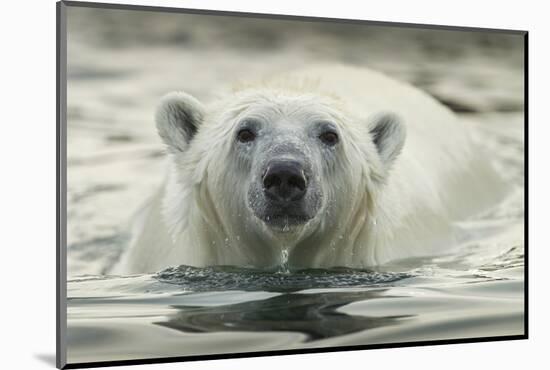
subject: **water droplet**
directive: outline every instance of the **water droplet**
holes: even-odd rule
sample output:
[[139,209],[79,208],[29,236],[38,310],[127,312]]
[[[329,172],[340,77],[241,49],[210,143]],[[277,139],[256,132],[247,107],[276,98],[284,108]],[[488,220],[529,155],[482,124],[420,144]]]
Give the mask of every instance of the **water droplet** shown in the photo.
[[285,217],[285,222],[283,228],[283,232],[288,232],[289,230],[289,221],[288,217]]
[[280,267],[278,272],[286,274],[288,274],[290,273],[288,261],[289,253],[288,254],[288,249],[287,247],[283,247],[281,251],[281,256]]

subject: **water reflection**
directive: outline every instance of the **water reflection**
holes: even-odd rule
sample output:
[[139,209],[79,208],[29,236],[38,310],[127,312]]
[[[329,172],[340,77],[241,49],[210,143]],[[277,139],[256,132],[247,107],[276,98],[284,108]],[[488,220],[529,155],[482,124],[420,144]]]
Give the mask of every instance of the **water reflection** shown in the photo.
[[340,336],[353,333],[397,324],[401,320],[415,315],[397,316],[376,316],[350,315],[337,310],[350,303],[381,298],[392,298],[384,294],[385,289],[365,291],[341,291],[317,293],[285,293],[268,299],[216,306],[172,306],[180,311],[167,321],[154,324],[184,332],[201,333],[224,332],[262,332],[267,331],[304,333],[307,337],[306,341],[310,341]]

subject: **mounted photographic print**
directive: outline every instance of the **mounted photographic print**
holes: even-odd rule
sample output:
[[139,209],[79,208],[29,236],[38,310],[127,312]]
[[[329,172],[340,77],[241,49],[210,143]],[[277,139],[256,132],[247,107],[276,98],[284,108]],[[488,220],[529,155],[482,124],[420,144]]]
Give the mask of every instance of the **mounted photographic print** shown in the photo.
[[66,1],[58,3],[58,367],[67,368],[378,348],[527,338],[525,214],[526,67],[527,32],[181,9]]

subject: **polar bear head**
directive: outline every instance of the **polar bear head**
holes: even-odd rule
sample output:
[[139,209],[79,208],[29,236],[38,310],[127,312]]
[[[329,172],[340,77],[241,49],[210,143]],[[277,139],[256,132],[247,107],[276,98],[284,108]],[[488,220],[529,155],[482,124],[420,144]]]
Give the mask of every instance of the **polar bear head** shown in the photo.
[[[195,230],[195,237],[208,245],[235,244],[256,248],[260,245],[294,247],[302,243],[332,238],[350,228],[351,223],[365,222],[373,194],[380,190],[405,141],[405,128],[396,115],[385,112],[351,112],[343,101],[329,94],[261,87],[247,88],[232,93],[207,107],[191,96],[182,92],[171,93],[163,99],[156,113],[157,131],[166,145],[173,166],[164,203],[164,216],[174,237],[186,230]],[[272,252],[262,251],[258,255],[267,256]],[[257,261],[250,261],[254,265],[264,265]]]

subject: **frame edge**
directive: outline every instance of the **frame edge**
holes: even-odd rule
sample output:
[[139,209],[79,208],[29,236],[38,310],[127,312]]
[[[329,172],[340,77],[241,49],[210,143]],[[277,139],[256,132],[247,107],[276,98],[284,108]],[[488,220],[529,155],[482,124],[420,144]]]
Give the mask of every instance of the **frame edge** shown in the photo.
[[57,205],[56,216],[56,320],[56,367],[62,370],[67,364],[67,348],[66,341],[67,321],[66,266],[67,262],[66,257],[66,116],[67,80],[66,76],[67,66],[67,21],[66,4],[60,0],[56,5],[56,173],[56,201]]

